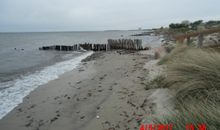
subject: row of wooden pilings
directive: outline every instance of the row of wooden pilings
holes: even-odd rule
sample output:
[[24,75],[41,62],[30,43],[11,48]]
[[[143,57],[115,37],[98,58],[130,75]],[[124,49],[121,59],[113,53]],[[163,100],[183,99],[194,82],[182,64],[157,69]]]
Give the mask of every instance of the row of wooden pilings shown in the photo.
[[84,44],[80,44],[78,45],[84,49],[84,50],[88,50],[99,51],[107,51],[108,50],[107,45],[108,44],[98,44],[86,43]]
[[112,49],[119,49],[134,50],[141,50],[143,49],[142,44],[142,40],[138,39],[133,39],[135,40],[129,39],[120,39],[116,40],[110,39],[108,41],[109,48]]
[[72,46],[60,45],[48,46],[44,46],[38,49],[43,50],[49,50],[66,51],[76,51],[84,49],[84,50],[101,51],[105,51],[117,49],[135,50],[141,50],[143,49],[142,44],[142,40],[138,39],[130,40],[132,39],[117,39],[119,40],[108,39],[108,43],[106,44],[96,44],[88,43],[80,44],[76,44]]
[[46,46],[40,47],[39,50],[50,50],[65,51],[75,51],[80,50],[79,45],[75,44],[77,45],[70,46],[64,45],[60,45]]

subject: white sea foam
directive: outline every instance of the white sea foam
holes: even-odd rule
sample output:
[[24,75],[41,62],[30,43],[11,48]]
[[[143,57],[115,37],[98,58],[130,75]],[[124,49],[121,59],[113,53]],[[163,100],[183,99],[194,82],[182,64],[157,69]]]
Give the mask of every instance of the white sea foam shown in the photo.
[[45,84],[50,81],[55,79],[66,72],[73,70],[75,68],[80,64],[81,60],[91,55],[92,53],[93,52],[88,52],[80,56],[67,61],[64,61],[51,66],[46,67],[40,71],[38,71],[34,73],[27,76],[23,76],[23,77],[7,83],[1,84],[0,85],[6,89],[1,90],[0,93],[0,119],[1,119],[8,113],[15,108],[18,104],[22,103],[24,97],[28,95],[28,94],[39,86]]

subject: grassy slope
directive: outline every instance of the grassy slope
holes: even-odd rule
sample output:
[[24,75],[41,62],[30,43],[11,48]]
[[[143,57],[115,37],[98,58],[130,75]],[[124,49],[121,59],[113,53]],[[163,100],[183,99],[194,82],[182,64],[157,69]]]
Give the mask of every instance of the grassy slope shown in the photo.
[[212,50],[204,50],[196,48],[188,47],[183,45],[176,47],[173,51],[160,60],[159,64],[165,64],[168,66],[166,76],[162,83],[164,87],[168,87],[175,92],[176,100],[176,106],[179,112],[174,116],[170,118],[166,118],[165,120],[158,122],[163,123],[171,123],[175,124],[174,130],[185,130],[185,125],[190,123],[197,124],[203,123],[207,124],[208,129],[213,130],[220,130],[220,53],[216,52]]

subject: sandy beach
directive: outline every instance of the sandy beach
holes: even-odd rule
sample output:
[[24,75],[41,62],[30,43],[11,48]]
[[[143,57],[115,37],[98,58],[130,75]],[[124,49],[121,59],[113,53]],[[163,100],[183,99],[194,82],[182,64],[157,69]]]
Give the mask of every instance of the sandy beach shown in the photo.
[[152,114],[154,104],[147,104],[147,98],[152,91],[147,91],[144,89],[148,71],[144,66],[146,62],[150,61],[153,57],[149,55],[137,52],[127,51],[112,51],[108,52],[98,52],[87,58],[86,58],[78,68],[59,77],[59,79],[54,80],[38,88],[25,98],[22,104],[17,107],[0,121],[0,129],[3,130],[68,130],[86,130],[90,129],[95,130],[119,129],[123,130],[128,129],[138,129],[141,122],[146,114]]
[[66,0],[19,0],[15,1],[5,0],[0,0],[0,99],[0,130],[166,130],[220,130],[220,15],[219,0],[190,1],[138,0],[134,1],[114,0],[108,1],[92,0],[88,1]]

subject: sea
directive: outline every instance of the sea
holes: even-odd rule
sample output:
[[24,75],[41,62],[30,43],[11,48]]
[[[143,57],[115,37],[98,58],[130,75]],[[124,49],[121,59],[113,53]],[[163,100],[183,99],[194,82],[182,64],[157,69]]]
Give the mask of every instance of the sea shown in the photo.
[[81,60],[92,54],[94,52],[88,51],[89,52],[77,51],[68,52],[60,51],[45,51],[39,50],[39,47],[50,45],[72,45],[82,43],[95,43],[106,44],[108,39],[130,38],[133,39],[142,39],[143,43],[143,46],[155,46],[161,39],[161,37],[155,36],[140,36],[136,37],[130,35],[142,33],[144,31],[89,31],[87,32],[39,32],[7,33],[0,33],[0,119],[4,117],[8,113],[15,108],[18,104],[22,103],[24,97],[41,85],[45,84],[50,81],[56,79],[61,75],[76,68],[79,64],[80,66]]

